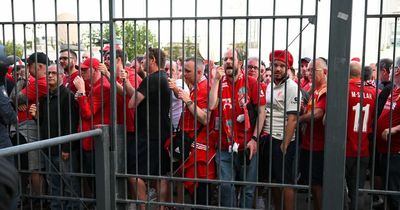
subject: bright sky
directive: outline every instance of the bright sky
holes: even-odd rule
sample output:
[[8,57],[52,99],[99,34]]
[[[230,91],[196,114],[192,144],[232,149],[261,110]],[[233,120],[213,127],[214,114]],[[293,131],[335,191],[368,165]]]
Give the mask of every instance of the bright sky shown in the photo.
[[[77,4],[79,4],[79,20],[84,21],[100,20],[100,13],[103,20],[108,20],[108,0],[57,0],[57,14],[68,13],[77,16]],[[223,16],[246,16],[247,0],[197,0],[197,17],[210,17],[219,16],[222,1]],[[221,42],[223,51],[233,42],[233,27],[232,20],[223,21],[222,36],[220,41],[220,20],[211,20],[210,29],[209,51],[212,58],[218,61]],[[316,57],[322,56],[327,57],[328,52],[330,1],[322,0],[318,2],[318,14],[317,47]],[[353,19],[351,56],[361,57],[363,48],[363,35],[364,0],[353,0]],[[290,43],[300,31],[299,20],[289,20],[289,31],[287,32],[286,20],[279,19],[275,23],[274,45],[275,49],[285,49],[287,38]],[[125,0],[123,8],[121,0],[115,0],[116,17],[137,18],[146,17],[146,0]],[[304,31],[302,37],[302,50],[299,49],[299,38],[289,48],[297,61],[299,52],[304,56],[313,57],[315,25],[309,25]],[[272,19],[262,20],[261,31],[261,47],[249,52],[250,56],[258,56],[261,51],[261,58],[266,61],[269,53],[272,49]],[[366,49],[367,53],[366,62],[376,62],[378,49],[378,21],[374,20],[368,22],[367,30]],[[34,0],[36,5],[35,20],[40,21],[55,21],[55,0]],[[172,17],[192,17],[196,15],[195,0],[172,0]],[[148,0],[148,17],[170,17],[171,0]],[[250,16],[256,16],[273,15],[273,0],[249,0],[248,11]],[[26,0],[14,0],[15,8],[15,21],[33,21],[32,1]],[[301,0],[276,0],[276,15],[300,15]],[[207,33],[207,20],[197,21],[197,35],[201,53],[206,57],[207,51]],[[162,44],[168,44],[170,40],[170,21],[160,21],[160,39]],[[235,42],[245,41],[246,27],[246,20],[236,20]],[[172,26],[173,30],[172,37],[173,42],[182,42],[182,21],[173,21]],[[4,9],[0,18],[0,22],[11,21],[11,0],[2,0],[2,8],[10,8],[9,10]],[[303,0],[303,14],[310,15],[315,14],[315,0]],[[185,20],[185,36],[195,37],[195,21]],[[379,0],[368,0],[368,14],[379,13]],[[18,25],[15,30],[17,42],[23,43],[23,34],[22,25]],[[149,21],[149,29],[158,36],[158,26],[157,21]],[[12,28],[9,24],[5,29],[5,36],[6,40],[12,39]],[[395,0],[384,0],[383,8],[390,8]],[[54,35],[55,31],[54,26],[48,25],[48,36]],[[44,26],[36,32],[38,37],[44,36]],[[88,25],[81,25],[81,34],[88,31]],[[382,37],[382,43],[387,39],[387,35]],[[303,20],[303,27],[307,24],[308,20]],[[102,2],[102,11],[100,11],[100,2]],[[31,33],[33,29],[29,29],[26,33]],[[257,19],[252,24],[259,24]],[[28,39],[34,35],[27,34]],[[382,30],[389,30],[387,27]]]

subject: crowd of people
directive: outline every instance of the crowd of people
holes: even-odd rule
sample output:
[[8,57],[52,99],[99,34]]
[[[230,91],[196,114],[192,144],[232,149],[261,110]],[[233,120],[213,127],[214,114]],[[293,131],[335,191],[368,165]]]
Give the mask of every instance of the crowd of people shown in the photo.
[[[269,64],[256,57],[244,58],[239,49],[227,49],[219,66],[210,61],[205,61],[198,57],[191,57],[174,62],[159,48],[149,48],[144,56],[135,58],[128,67],[125,63],[126,57],[122,49],[116,49],[114,71],[112,71],[110,51],[104,50],[101,61],[88,54],[80,60],[77,53],[70,49],[60,50],[58,62],[52,63],[44,52],[33,53],[25,60],[26,65],[13,56],[11,65],[0,65],[1,135],[7,137],[0,141],[0,148],[51,138],[89,130],[100,124],[111,125],[111,86],[115,83],[116,95],[117,124],[124,127],[126,159],[126,173],[135,175],[128,178],[129,194],[133,200],[147,201],[151,195],[148,189],[156,189],[157,200],[171,205],[161,205],[159,209],[179,209],[184,200],[184,192],[188,192],[193,204],[248,208],[260,207],[257,199],[265,200],[264,187],[256,187],[255,182],[273,183],[285,185],[270,188],[272,193],[272,204],[275,209],[294,210],[298,191],[292,184],[310,184],[315,210],[322,209],[322,199],[326,102],[328,66],[326,58],[318,57],[314,60],[302,57],[297,74],[293,57],[288,50],[276,50],[269,53]],[[400,98],[400,60],[382,59],[376,64],[363,68],[360,61],[356,58],[351,60],[349,67],[348,118],[346,149],[347,209],[363,209],[365,195],[357,190],[364,187],[368,174],[374,170],[374,189],[400,190],[399,156],[400,148],[400,119],[397,102]],[[18,168],[25,167],[27,172],[21,173],[21,195],[26,194],[32,195],[28,206],[35,209],[48,204],[50,209],[67,209],[94,208],[93,204],[82,202],[77,199],[63,199],[59,196],[79,198],[83,197],[96,198],[93,177],[76,175],[77,173],[94,174],[94,141],[91,137],[79,141],[27,153],[26,161],[16,161]],[[400,196],[388,195],[389,209],[399,209]],[[132,202],[131,209],[145,209],[145,204]],[[170,181],[164,177],[186,177],[185,181]],[[159,177],[155,182],[145,178],[150,175]],[[17,200],[23,206],[23,198],[13,200],[15,207]],[[52,196],[45,199],[39,197],[44,194]],[[211,196],[218,194],[216,202]],[[8,162],[15,162],[10,156]]]

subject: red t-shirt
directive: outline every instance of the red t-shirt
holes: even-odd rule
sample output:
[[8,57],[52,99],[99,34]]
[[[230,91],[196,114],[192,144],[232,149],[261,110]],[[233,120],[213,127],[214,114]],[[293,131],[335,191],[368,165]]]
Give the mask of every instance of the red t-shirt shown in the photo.
[[358,157],[359,133],[359,127],[360,109],[361,95],[362,91],[364,96],[363,101],[362,110],[361,114],[362,124],[360,156],[363,157],[369,157],[369,145],[368,134],[372,132],[372,124],[374,113],[375,107],[376,93],[376,89],[372,86],[365,83],[363,92],[361,89],[361,79],[352,79],[349,81],[348,100],[348,115],[347,136],[346,157]]
[[311,85],[311,82],[310,81],[303,78],[301,78],[300,81],[300,88],[301,88],[305,90],[307,89],[308,90]]
[[63,85],[68,88],[68,89],[72,91],[71,92],[75,94],[77,90],[73,82],[75,78],[79,75],[79,72],[77,71],[75,72],[70,75],[65,75],[63,79]]
[[[198,84],[196,92],[194,89],[190,92],[191,101],[196,102],[197,108],[204,109],[202,110],[207,110],[208,106],[208,93],[210,89],[207,86],[207,81],[205,77],[202,77],[200,82]],[[186,106],[184,112],[181,116],[180,123],[180,128],[188,135],[193,138],[195,134],[195,117]],[[197,136],[197,143],[207,144],[207,126],[203,126],[201,130]],[[214,115],[212,111],[208,125],[210,133],[214,128]],[[209,135],[208,143],[210,147],[215,147],[216,140],[213,135]],[[197,122],[196,129],[198,130],[202,125],[198,120]],[[195,95],[197,95],[196,101],[195,99]]]
[[[318,120],[314,120],[313,134],[313,138],[312,147],[311,146],[311,121],[306,123],[306,129],[304,134],[303,135],[302,143],[301,148],[306,150],[315,151],[323,151],[324,149],[324,143],[325,127],[323,124],[323,120],[322,118]],[[314,99],[314,109],[318,108],[322,109],[325,114],[326,104],[326,86],[324,86],[314,91],[314,97],[310,97],[307,108],[307,113],[311,112],[313,107],[312,106],[312,100]]]
[[[78,97],[78,101],[81,113],[82,123],[82,131],[87,131],[93,129],[94,125],[103,124],[110,124],[110,84],[108,80],[104,77],[103,77],[93,84],[91,92],[87,92],[86,96],[82,96]],[[93,142],[92,138],[84,138],[83,141],[83,149],[86,151],[93,151]],[[92,116],[93,118],[93,124],[92,121]]]
[[[381,135],[384,130],[390,126],[390,117],[392,120],[392,128],[400,124],[400,88],[396,87],[393,90],[392,96],[393,97],[389,96],[377,123],[377,148],[380,153],[387,154],[388,152],[388,141],[382,139]],[[400,133],[393,134],[391,137],[390,153],[394,154],[398,154],[400,151]],[[392,100],[392,105],[391,103]]]
[[[126,95],[125,98],[125,107],[124,104],[124,98],[121,94],[117,94],[117,124],[124,124],[124,118],[126,115],[126,127],[128,132],[134,132],[135,130],[135,123],[134,118],[135,109],[129,109],[128,106],[131,96]],[[135,72],[134,70],[125,69],[129,71],[129,80],[131,84],[134,88],[138,87],[142,80]],[[121,82],[119,78],[117,78],[117,82],[122,85],[122,80]]]
[[[19,122],[23,122],[23,121],[32,119],[32,117],[27,110],[28,110],[31,105],[36,103],[36,99],[38,99],[42,97],[43,96],[47,95],[47,85],[46,76],[39,78],[36,80],[33,76],[29,76],[27,85],[23,90],[22,88],[21,93],[27,96],[28,103],[28,107],[26,111],[18,111],[18,118]],[[38,90],[38,94],[36,94],[36,82],[37,84]]]
[[[250,99],[250,103],[251,103],[257,108],[266,104],[265,93],[262,89],[259,91],[258,86],[258,81],[252,77],[248,77],[248,88],[247,92]],[[239,150],[244,150],[245,130],[245,122],[241,123],[234,123],[236,126],[237,134],[236,132],[237,139],[239,146]],[[221,150],[228,150],[230,145],[228,141],[227,136],[224,129],[221,136]],[[238,85],[235,85],[235,93],[234,97],[235,101],[235,107],[240,107],[238,99],[239,91]],[[246,131],[246,142],[250,141],[254,131],[254,127],[252,127]],[[243,112],[238,112],[233,110],[234,114],[233,120],[237,121],[236,120],[239,115],[243,114]],[[232,90],[232,83],[229,79],[227,83],[229,89]],[[226,122],[226,120],[222,119],[222,123]],[[260,100],[260,104],[258,106],[258,100]],[[223,130],[225,126],[221,126]],[[222,114],[223,119],[225,114]]]

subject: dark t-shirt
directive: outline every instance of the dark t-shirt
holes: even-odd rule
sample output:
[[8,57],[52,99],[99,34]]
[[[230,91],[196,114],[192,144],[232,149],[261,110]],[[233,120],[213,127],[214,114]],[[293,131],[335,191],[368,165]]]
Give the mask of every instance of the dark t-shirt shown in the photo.
[[[136,131],[138,132],[138,136],[142,137],[147,139],[147,133],[149,133],[149,139],[157,141],[159,140],[163,141],[167,138],[170,127],[170,120],[169,116],[170,106],[170,96],[171,92],[169,88],[168,81],[168,74],[164,71],[158,71],[147,76],[149,77],[144,78],[142,82],[137,90],[145,97],[137,107],[137,118],[138,122]],[[147,122],[149,123],[149,127],[147,126]]]

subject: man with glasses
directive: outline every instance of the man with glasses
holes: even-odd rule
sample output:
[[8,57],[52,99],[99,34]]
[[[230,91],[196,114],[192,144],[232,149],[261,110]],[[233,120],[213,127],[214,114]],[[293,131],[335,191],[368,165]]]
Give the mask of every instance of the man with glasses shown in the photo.
[[[377,141],[377,150],[382,155],[381,162],[381,166],[378,170],[381,175],[383,183],[388,183],[388,188],[384,190],[396,191],[400,191],[400,155],[399,157],[400,149],[400,57],[398,57],[392,68],[394,83],[393,89],[386,102],[377,122],[377,131],[376,135]],[[400,205],[400,196],[396,195],[388,195],[388,200],[390,209],[399,209]],[[389,170],[389,174],[385,173]]]
[[[39,101],[38,113],[36,110],[36,106],[34,103],[30,108],[30,112],[32,116],[37,118],[39,123],[40,139],[47,139],[76,133],[79,121],[79,112],[78,105],[74,98],[74,94],[62,84],[63,76],[63,68],[53,63],[48,69],[48,74],[47,78],[48,86],[48,93],[47,97],[42,97]],[[46,155],[50,154],[46,163],[46,170],[51,173],[46,176],[49,182],[49,195],[56,196],[61,196],[78,197],[80,194],[80,186],[79,178],[64,174],[66,172],[78,172],[79,168],[79,142],[75,141],[74,143],[67,143],[60,146],[56,146],[50,147],[48,151],[44,149]],[[64,201],[52,199],[50,202],[50,208],[55,210],[60,209],[78,209],[80,204],[76,201]]]
[[[305,129],[303,129],[303,133],[301,145],[300,164],[300,169],[302,181],[307,184],[311,185],[311,189],[313,197],[314,209],[317,210],[322,210],[322,191],[324,159],[324,148],[325,126],[323,123],[323,119],[325,114],[326,108],[327,77],[328,71],[327,64],[323,58],[319,58],[314,61],[310,61],[308,67],[309,77],[312,78],[315,74],[315,79],[314,83],[315,87],[313,94],[309,99],[306,111],[306,113],[299,118],[299,123],[304,122],[305,124]],[[314,125],[313,129],[311,129],[311,124],[313,121]],[[309,175],[310,166],[312,169]],[[312,156],[311,165],[309,164]],[[311,183],[307,182],[311,179]]]
[[77,62],[77,56],[76,52],[70,49],[64,49],[60,51],[59,62],[61,66],[64,70],[65,76],[63,80],[63,82],[64,86],[68,88],[75,94],[77,90],[74,84],[73,83],[74,79],[78,76],[78,69],[76,68]]

